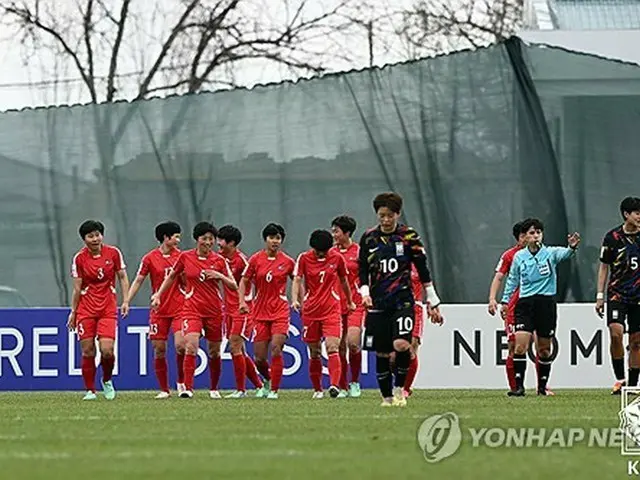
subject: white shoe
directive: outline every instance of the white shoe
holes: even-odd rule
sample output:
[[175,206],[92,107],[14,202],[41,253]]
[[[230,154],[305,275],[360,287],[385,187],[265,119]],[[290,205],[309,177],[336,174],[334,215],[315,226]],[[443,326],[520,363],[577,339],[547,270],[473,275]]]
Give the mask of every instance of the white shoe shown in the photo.
[[180,394],[186,390],[185,384],[183,383],[177,383],[176,385],[176,389],[178,393],[179,394]]
[[160,391],[155,397],[155,399],[166,399],[170,398],[170,393],[165,391]]
[[314,391],[313,396],[312,394],[312,399],[320,399],[324,398],[324,394],[323,391]]
[[225,396],[225,398],[230,398],[234,399],[239,398],[245,398],[247,395],[246,391],[241,391],[237,390],[232,393]]
[[401,407],[405,407],[407,405],[407,401],[403,393],[403,388],[401,387],[394,387],[393,392],[393,398],[392,402],[393,406]]
[[209,395],[211,399],[222,399],[222,397],[218,390],[211,390],[209,393]]
[[193,398],[194,394],[192,391],[184,389],[180,394],[179,393],[180,398]]

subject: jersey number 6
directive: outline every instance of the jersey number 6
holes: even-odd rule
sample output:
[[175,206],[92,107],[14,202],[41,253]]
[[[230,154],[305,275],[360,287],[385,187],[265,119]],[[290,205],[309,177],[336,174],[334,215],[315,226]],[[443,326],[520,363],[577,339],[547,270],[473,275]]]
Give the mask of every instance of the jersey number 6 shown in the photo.
[[266,275],[265,280],[270,283],[272,281],[273,277],[272,272],[270,271],[268,271]]

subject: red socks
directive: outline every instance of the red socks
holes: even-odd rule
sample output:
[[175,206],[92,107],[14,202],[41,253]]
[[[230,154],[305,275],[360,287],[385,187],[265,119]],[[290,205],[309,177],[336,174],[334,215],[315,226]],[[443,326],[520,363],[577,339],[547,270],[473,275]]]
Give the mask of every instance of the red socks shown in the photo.
[[330,380],[330,384],[333,386],[339,386],[341,378],[341,373],[342,369],[340,356],[338,352],[335,352],[328,355],[328,365]]
[[193,391],[194,385],[194,377],[196,366],[196,355],[185,354],[184,359],[183,369],[184,375],[184,382],[186,390]]
[[154,364],[156,377],[161,391],[166,392],[170,392],[168,381],[168,367],[167,363],[166,358],[155,358]]
[[403,388],[407,391],[410,391],[416,376],[418,369],[419,363],[417,354],[410,361],[409,367]]
[[278,392],[281,383],[283,372],[284,363],[283,358],[280,354],[279,356],[272,357],[271,372],[272,377],[271,384],[271,391]]
[[82,375],[85,387],[87,391],[96,392],[95,384],[96,368],[95,361],[95,357],[84,357],[83,355],[81,367]]
[[219,382],[221,374],[222,363],[222,359],[218,356],[219,357],[209,358],[210,385],[210,390],[218,390]]
[[103,382],[111,381],[112,374],[115,362],[115,356],[105,357],[104,355],[101,359],[101,365],[103,372]]
[[314,391],[322,391],[322,362],[320,358],[309,358],[309,375]]
[[256,366],[252,359],[247,354],[244,357],[245,362],[246,376],[254,385],[258,389],[263,387],[263,383],[258,375]]
[[361,370],[362,358],[362,353],[359,349],[356,353],[350,352],[349,357],[349,362],[351,373],[351,382],[359,382],[359,378]]
[[241,353],[236,355],[232,355],[232,359],[234,371],[235,378],[236,390],[241,391],[246,391],[246,384],[245,380],[246,374],[246,366],[245,357],[243,353]]
[[515,373],[514,360],[512,356],[508,356],[506,360],[506,369],[509,386],[510,390],[512,391],[516,390],[516,384]]
[[339,385],[338,385],[341,390],[348,390],[348,380],[347,376],[348,364],[346,353],[344,354],[340,353],[341,371]]
[[184,366],[185,354],[176,354],[177,376],[177,383],[179,383],[183,384],[185,382],[184,377]]
[[268,361],[264,360],[254,362],[258,371],[263,378],[267,380],[271,380],[270,370]]

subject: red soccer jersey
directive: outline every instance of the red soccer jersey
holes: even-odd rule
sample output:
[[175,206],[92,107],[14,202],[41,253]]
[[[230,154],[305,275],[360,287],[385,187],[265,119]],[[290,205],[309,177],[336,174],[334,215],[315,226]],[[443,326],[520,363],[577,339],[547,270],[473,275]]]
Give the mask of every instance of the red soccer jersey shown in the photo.
[[180,254],[174,266],[175,273],[179,275],[184,274],[186,285],[186,291],[182,313],[183,317],[200,318],[222,317],[222,300],[219,280],[209,280],[205,278],[204,270],[214,270],[230,277],[232,273],[225,259],[220,255],[212,251],[205,257],[199,256],[195,248]]
[[[508,275],[515,256],[523,247],[516,245],[507,250],[502,254],[498,263],[495,270],[498,273],[500,273],[506,276]],[[519,297],[519,288],[516,288],[509,300],[509,308],[513,307],[517,301]]]
[[249,262],[243,274],[249,281],[254,283],[256,289],[253,303],[252,318],[257,321],[271,321],[289,318],[290,311],[286,292],[287,280],[293,273],[295,263],[292,258],[282,252],[278,252],[276,257],[268,257],[266,252],[263,250],[251,256]]
[[[168,276],[181,253],[179,249],[174,249],[168,254],[163,254],[160,248],[156,248],[145,255],[142,259],[137,274],[145,277],[149,275],[153,294],[157,292],[165,278]],[[183,305],[184,295],[185,291],[181,291],[179,279],[176,279],[168,290],[163,293],[160,300],[160,305],[155,315],[159,317],[176,317],[180,312]]]
[[334,315],[340,315],[340,297],[335,290],[340,277],[345,277],[347,273],[346,261],[342,255],[332,249],[328,252],[326,257],[320,259],[314,250],[309,250],[299,255],[295,267],[294,276],[298,276],[304,279],[306,292],[305,299],[302,309],[302,314],[306,320],[320,320],[328,318]]
[[[333,246],[332,250],[338,252],[343,256],[346,263],[348,284],[350,288],[353,302],[357,305],[361,305],[362,301],[359,291],[359,284],[358,261],[360,247],[358,243],[354,242],[344,251],[337,246]],[[349,313],[346,297],[341,287],[338,284],[336,287],[341,300],[341,313],[344,315]]]
[[115,280],[118,271],[126,268],[123,256],[119,249],[113,246],[103,244],[100,253],[94,257],[86,246],[78,252],[73,258],[71,269],[72,278],[82,278],[81,294],[77,312],[77,318],[117,316],[117,304]]
[[414,265],[412,265],[411,276],[411,282],[413,295],[416,302],[423,302],[423,285],[418,274],[417,270]]
[[[243,273],[249,263],[246,255],[238,249],[229,258],[224,257],[228,264],[235,280],[239,284]],[[239,313],[239,296],[237,290],[232,290],[225,285],[224,286],[224,301],[226,313],[228,315],[237,316]],[[245,296],[245,301],[250,299],[251,296],[248,291]],[[249,300],[247,304],[250,305]]]

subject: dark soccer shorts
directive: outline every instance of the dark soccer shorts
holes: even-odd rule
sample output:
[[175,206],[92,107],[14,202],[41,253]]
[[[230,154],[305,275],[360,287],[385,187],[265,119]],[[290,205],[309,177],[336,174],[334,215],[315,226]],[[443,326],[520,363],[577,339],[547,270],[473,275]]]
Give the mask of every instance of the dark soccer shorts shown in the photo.
[[535,295],[530,297],[520,298],[517,303],[515,309],[515,329],[516,333],[522,331],[532,333],[535,331],[539,337],[546,338],[551,338],[555,336],[557,324],[557,307],[555,299],[551,296]]
[[409,307],[401,310],[388,310],[384,311],[374,310],[368,312],[366,317],[363,349],[380,353],[390,353],[394,351],[393,344],[394,340],[401,339],[411,342],[413,329],[415,320],[413,307]]
[[626,321],[626,333],[635,333],[640,332],[640,305],[632,304],[628,304],[612,301],[607,302],[607,325],[614,323],[621,323],[624,327]]

